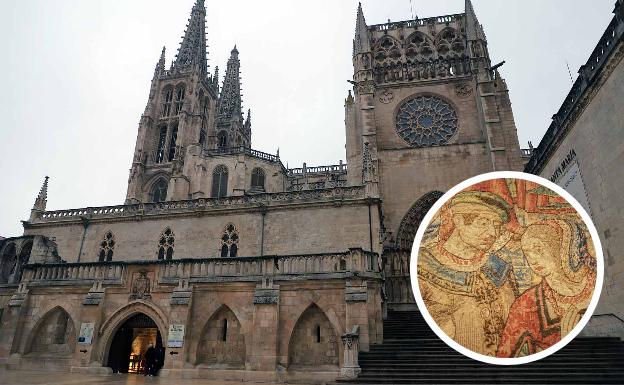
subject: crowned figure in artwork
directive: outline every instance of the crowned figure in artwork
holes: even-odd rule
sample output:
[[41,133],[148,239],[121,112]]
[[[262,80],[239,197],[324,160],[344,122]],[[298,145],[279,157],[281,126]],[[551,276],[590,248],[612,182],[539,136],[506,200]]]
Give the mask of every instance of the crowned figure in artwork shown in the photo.
[[586,231],[581,223],[571,220],[551,219],[528,225],[521,238],[521,247],[525,258],[539,283],[527,290],[515,300],[511,307],[497,352],[497,357],[518,357],[537,353],[555,344],[571,331],[588,308],[596,282],[596,263],[594,250]]
[[417,272],[420,292],[429,313],[440,328],[451,338],[468,349],[487,355],[495,355],[509,309],[517,294],[511,264],[498,251],[510,237],[507,227],[513,214],[512,204],[499,194],[489,191],[462,191],[454,197],[441,208],[427,228],[418,256]]

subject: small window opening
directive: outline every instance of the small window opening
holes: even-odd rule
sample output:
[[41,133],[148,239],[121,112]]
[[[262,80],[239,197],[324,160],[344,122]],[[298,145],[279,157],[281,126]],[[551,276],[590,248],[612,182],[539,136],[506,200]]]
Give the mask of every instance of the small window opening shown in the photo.
[[222,333],[221,340],[225,342],[227,339],[227,331],[228,323],[227,318],[224,318],[223,321]]

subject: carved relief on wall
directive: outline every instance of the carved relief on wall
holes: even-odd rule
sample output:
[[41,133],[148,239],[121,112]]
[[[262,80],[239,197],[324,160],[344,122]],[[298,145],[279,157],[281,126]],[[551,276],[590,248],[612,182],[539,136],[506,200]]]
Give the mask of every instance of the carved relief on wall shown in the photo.
[[418,251],[417,266],[418,287],[426,309],[442,332],[463,347],[482,355],[509,358],[533,355],[554,345],[573,330],[590,305],[597,279],[596,251],[586,223],[568,201],[550,189],[531,181],[519,179],[493,179],[472,185],[455,195],[438,209],[426,228]]
[[132,284],[131,293],[129,298],[130,300],[145,299],[151,299],[151,282],[148,271],[140,271],[132,274]]
[[379,101],[385,104],[389,103],[394,97],[392,90],[384,90],[379,97]]
[[459,83],[457,83],[454,88],[456,96],[461,97],[466,97],[472,94],[472,89],[469,83],[463,82]]

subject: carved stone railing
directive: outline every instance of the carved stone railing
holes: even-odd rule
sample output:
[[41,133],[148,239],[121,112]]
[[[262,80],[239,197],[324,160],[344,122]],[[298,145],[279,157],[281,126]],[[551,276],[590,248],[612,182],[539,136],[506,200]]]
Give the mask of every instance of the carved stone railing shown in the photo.
[[191,282],[246,281],[255,281],[268,276],[276,280],[315,279],[323,279],[351,274],[374,274],[379,273],[378,254],[357,249],[353,249],[344,253],[315,254],[305,255],[226,258],[171,260],[160,265],[158,274],[161,282],[176,282],[182,278],[187,279]]
[[204,211],[219,210],[225,208],[250,208],[275,204],[294,203],[308,201],[317,201],[341,199],[356,199],[365,198],[365,191],[363,186],[352,186],[348,187],[338,187],[325,189],[283,192],[275,193],[262,193],[250,195],[215,198],[200,198],[191,200],[111,206],[82,208],[76,209],[48,211],[36,213],[34,220],[25,225],[48,222],[78,221],[82,218],[96,219],[101,218],[119,218],[139,216],[181,213],[200,213]]
[[556,149],[559,138],[564,136],[573,121],[578,117],[584,106],[581,101],[588,89],[594,85],[606,63],[611,55],[624,39],[624,9],[621,2],[618,2],[614,11],[615,15],[590,56],[586,64],[579,68],[579,75],[557,113],[553,115],[553,119],[538,147],[534,150],[533,155],[525,167],[525,171],[531,173],[539,173],[552,152]]
[[22,282],[26,282],[30,285],[73,285],[81,283],[91,285],[93,282],[98,281],[109,284],[121,283],[126,271],[126,263],[122,262],[108,262],[106,263],[71,263],[49,264],[35,264],[26,266],[23,275]]
[[441,58],[429,60],[414,61],[408,60],[395,63],[382,63],[376,62],[373,71],[376,84],[410,81],[425,80],[431,80],[443,78],[455,78],[472,76],[471,63],[470,57],[452,58]]
[[337,253],[279,256],[267,256],[228,258],[205,258],[173,260],[103,262],[79,263],[31,264],[25,267],[22,282],[30,286],[92,285],[95,281],[107,284],[121,284],[125,281],[129,266],[139,265],[146,270],[155,270],[159,283],[176,284],[182,279],[192,282],[261,281],[263,277],[270,277],[274,280],[299,280],[339,278],[356,275],[362,276],[379,277],[379,267],[378,254],[357,249],[351,249],[347,252]]
[[266,160],[272,162],[277,162],[281,163],[279,155],[275,155],[252,149],[247,147],[241,146],[231,147],[224,148],[210,149],[204,150],[204,155],[225,155],[246,154],[253,157]]
[[426,25],[431,24],[435,24],[448,23],[452,22],[456,20],[460,20],[465,16],[464,12],[459,14],[454,14],[442,16],[418,19],[404,21],[400,21],[380,24],[374,25],[369,26],[369,30],[374,31],[386,31],[395,29],[400,28],[415,28]]
[[288,169],[288,176],[299,176],[311,174],[322,174],[343,173],[347,173],[347,164],[341,162],[337,165],[329,165],[309,167],[304,163],[304,166],[301,168],[292,168]]
[[527,158],[531,157],[532,153],[533,153],[533,149],[532,149],[528,148],[530,149],[521,149],[521,157],[523,158]]

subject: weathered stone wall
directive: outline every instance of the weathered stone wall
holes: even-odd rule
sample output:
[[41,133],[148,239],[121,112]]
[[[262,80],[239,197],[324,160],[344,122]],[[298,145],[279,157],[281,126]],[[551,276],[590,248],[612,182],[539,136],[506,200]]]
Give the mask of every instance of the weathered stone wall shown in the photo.
[[[269,208],[264,215],[259,208],[221,211],[204,215],[169,215],[146,218],[129,218],[93,220],[88,226],[82,243],[84,228],[80,222],[42,224],[24,231],[26,235],[34,234],[47,236],[56,241],[59,255],[68,262],[76,262],[82,241],[81,262],[97,261],[101,243],[109,230],[114,236],[115,242],[113,260],[157,260],[160,236],[168,227],[173,232],[175,241],[174,258],[219,257],[222,245],[221,240],[226,225],[233,224],[238,234],[238,256],[306,254],[343,251],[356,247],[370,249],[370,234],[375,251],[379,243],[379,220],[376,205],[372,209],[369,229],[369,209],[365,203],[343,205],[339,201],[330,205],[295,205],[283,208]],[[262,232],[264,219],[264,238]]]
[[624,179],[622,169],[624,162],[624,118],[621,103],[624,98],[624,44],[620,43],[606,69],[604,83],[589,91],[590,100],[582,113],[545,163],[538,174],[550,180],[572,150],[576,156],[558,173],[559,177],[554,179],[556,183],[563,184],[571,180],[567,172],[577,167],[580,174],[576,176],[574,184],[576,188],[573,193],[580,202],[586,201],[602,243],[605,260],[605,278],[601,298],[596,313],[614,313],[624,319],[624,304],[621,299],[624,288],[624,226],[622,220],[624,216]]
[[[3,341],[0,359],[12,368],[106,372],[111,344],[118,328],[136,314],[145,314],[153,320],[160,332],[167,351],[163,376],[209,377],[240,380],[282,380],[304,379],[315,382],[335,379],[343,362],[343,344],[339,336],[359,324],[360,336],[366,340],[365,350],[370,342],[380,342],[381,309],[379,276],[367,279],[349,278],[349,270],[319,277],[305,274],[260,282],[256,276],[223,277],[213,282],[208,281],[185,284],[178,280],[169,282],[162,274],[163,264],[125,264],[120,277],[101,286],[90,284],[98,281],[99,274],[91,278],[77,278],[73,275],[63,273],[52,279],[40,279],[38,274],[24,273],[28,286],[21,301],[8,308],[5,304],[6,297],[0,296],[5,311],[0,335]],[[168,332],[170,324],[183,324],[186,329],[183,348],[167,348]],[[82,323],[95,323],[92,344],[77,344],[77,337]],[[360,265],[359,269],[377,269]]]

